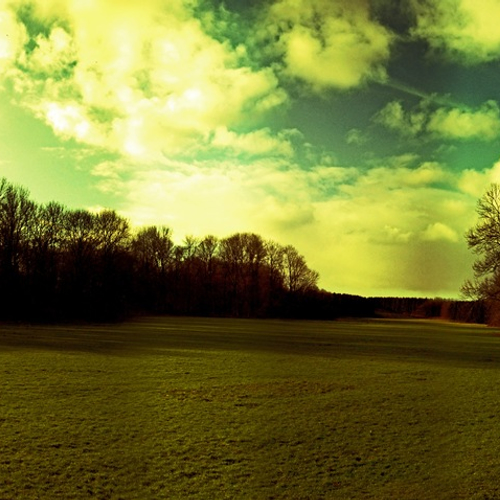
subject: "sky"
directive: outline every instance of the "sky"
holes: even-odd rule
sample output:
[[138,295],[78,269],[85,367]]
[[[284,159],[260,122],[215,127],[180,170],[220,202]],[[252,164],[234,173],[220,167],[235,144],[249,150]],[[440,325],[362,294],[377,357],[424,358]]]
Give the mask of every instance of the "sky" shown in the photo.
[[248,2],[229,0],[0,0],[0,176],[28,189],[35,202],[59,201],[70,208],[113,209],[129,219],[133,227],[160,225],[170,227],[179,244],[187,235],[224,237],[237,232],[253,232],[286,245],[291,243],[320,275],[319,286],[329,291],[370,296],[460,297],[460,285],[471,276],[472,255],[463,236],[476,221],[476,202],[492,182],[500,182],[500,0],[276,0]]

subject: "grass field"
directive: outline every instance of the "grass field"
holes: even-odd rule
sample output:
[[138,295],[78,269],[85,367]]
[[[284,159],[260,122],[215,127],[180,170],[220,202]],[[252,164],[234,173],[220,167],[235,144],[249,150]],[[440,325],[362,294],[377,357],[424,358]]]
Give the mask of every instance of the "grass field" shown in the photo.
[[382,320],[332,322],[168,318],[147,318],[119,325],[65,326],[0,326],[0,499],[302,499],[500,499],[500,337],[497,330],[438,322]]

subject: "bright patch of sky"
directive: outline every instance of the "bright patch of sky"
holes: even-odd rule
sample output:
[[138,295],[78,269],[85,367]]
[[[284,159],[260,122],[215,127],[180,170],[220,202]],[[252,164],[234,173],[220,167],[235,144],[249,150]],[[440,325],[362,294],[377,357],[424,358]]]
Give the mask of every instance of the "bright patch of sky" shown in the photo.
[[365,295],[458,296],[460,285],[469,276],[473,257],[466,247],[464,233],[475,221],[475,202],[491,182],[500,180],[500,91],[498,85],[500,37],[496,24],[500,11],[499,0],[278,0],[248,4],[234,0],[0,0],[0,175],[28,188],[37,201],[57,200],[71,207],[116,209],[136,226],[151,224],[171,226],[178,241],[188,234],[225,236],[235,231],[251,231],[296,247],[321,277],[319,284],[327,290]]

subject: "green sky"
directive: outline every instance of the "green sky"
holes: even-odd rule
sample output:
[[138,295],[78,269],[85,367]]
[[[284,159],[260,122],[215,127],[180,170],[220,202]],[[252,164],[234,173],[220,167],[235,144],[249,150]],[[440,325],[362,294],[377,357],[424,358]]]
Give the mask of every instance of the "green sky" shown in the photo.
[[297,248],[321,275],[320,286],[332,291],[369,295],[458,296],[461,283],[470,276],[473,257],[466,247],[464,233],[475,221],[475,203],[491,182],[500,181],[500,91],[498,85],[500,50],[500,0],[277,0],[270,2],[187,0],[0,0],[0,175],[27,188],[38,202],[57,200],[72,208],[115,208],[136,226],[151,224],[170,226],[179,242],[187,235],[227,235],[237,231],[251,231]]

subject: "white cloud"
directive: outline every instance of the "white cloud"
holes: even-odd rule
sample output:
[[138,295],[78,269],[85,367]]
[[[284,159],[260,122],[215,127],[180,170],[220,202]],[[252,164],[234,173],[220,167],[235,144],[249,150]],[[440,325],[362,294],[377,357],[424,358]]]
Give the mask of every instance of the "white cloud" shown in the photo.
[[[372,167],[365,175],[359,177],[356,187],[363,186],[375,190],[383,189],[388,191],[393,189],[396,193],[405,188],[416,189],[430,187],[438,183],[451,183],[451,177],[439,163],[433,162],[423,162],[417,168],[412,168],[404,165],[406,158],[399,159],[396,157],[387,161],[389,166]],[[345,189],[353,189],[353,186],[347,185]],[[401,166],[397,164],[398,160],[404,163]]]
[[[157,160],[163,156],[185,155],[207,140],[216,129],[235,128],[240,124],[258,127],[265,115],[288,100],[270,68],[254,69],[247,64],[244,51],[233,49],[228,42],[218,41],[207,34],[202,23],[192,13],[193,1],[175,0],[166,4],[157,0],[135,0],[106,2],[65,0],[43,2],[19,0],[0,5],[0,21],[7,25],[9,32],[24,33],[25,27],[14,15],[21,3],[33,6],[32,19],[25,19],[26,23],[45,25],[45,30],[32,36],[32,49],[0,41],[0,57],[18,63],[18,69],[9,73],[20,103],[35,111],[60,136],[117,151],[137,159]],[[244,148],[250,139],[248,135],[238,141]]]
[[432,185],[437,183],[449,181],[449,175],[441,165],[436,162],[424,162],[416,169],[404,171],[403,177],[402,181],[403,185],[414,186]]
[[498,28],[498,19],[500,19],[500,3],[496,0],[432,0],[425,2],[418,0],[413,0],[413,4],[417,17],[417,24],[413,32],[414,36],[427,39],[432,48],[442,50],[452,58],[471,63],[475,63],[494,60],[500,58],[500,32]]
[[21,61],[29,71],[33,71],[36,74],[42,74],[50,77],[59,77],[60,73],[66,70],[68,66],[76,62],[74,58],[76,56],[70,34],[63,28],[56,26],[50,32],[48,36],[40,34],[34,38],[35,47],[28,57],[26,52],[22,54]]
[[375,121],[389,128],[410,136],[420,133],[424,127],[426,119],[425,113],[421,111],[407,112],[399,101],[391,101],[374,116]]
[[6,0],[0,0],[0,77],[11,69],[13,63],[19,56],[24,45],[27,40],[27,36],[25,28],[17,23],[15,15],[12,11],[6,9]]
[[477,139],[486,141],[495,139],[500,136],[500,110],[497,103],[491,100],[484,103],[476,109],[471,109],[447,107],[440,107],[433,110],[429,101],[423,100],[418,107],[406,111],[400,101],[391,101],[374,117],[374,121],[408,136],[415,136],[422,133],[426,133],[438,138],[461,140]]
[[478,198],[482,196],[487,190],[491,183],[500,183],[500,159],[489,169],[483,169],[482,171],[467,169],[461,172],[456,181],[458,189],[462,192]]
[[290,157],[295,153],[292,144],[287,136],[286,131],[273,135],[272,131],[268,128],[261,129],[246,133],[239,134],[224,127],[218,127],[215,131],[214,137],[210,142],[210,146],[234,151],[236,153],[245,153],[252,156],[260,156],[264,155],[273,156],[285,156]]
[[427,241],[435,241],[442,240],[454,242],[457,242],[459,239],[456,231],[451,228],[447,225],[440,222],[429,224],[429,225],[422,234],[422,238]]
[[386,78],[385,65],[389,57],[392,34],[370,17],[368,2],[353,2],[346,0],[335,2],[324,0],[278,0],[269,9],[266,21],[267,34],[272,39],[278,39],[275,49],[282,55],[286,73],[310,84],[313,88],[320,89],[331,87],[345,89],[359,86],[367,80],[382,80]]
[[476,138],[486,140],[491,140],[497,138],[500,134],[500,111],[496,102],[492,101],[488,101],[476,110],[471,110],[449,109],[441,108],[437,110],[431,115],[427,126],[427,130],[440,136],[448,138],[461,139],[467,139]]
[[403,231],[401,228],[388,225],[384,226],[384,233],[383,239],[389,242],[408,243],[411,239],[413,235],[413,231]]

